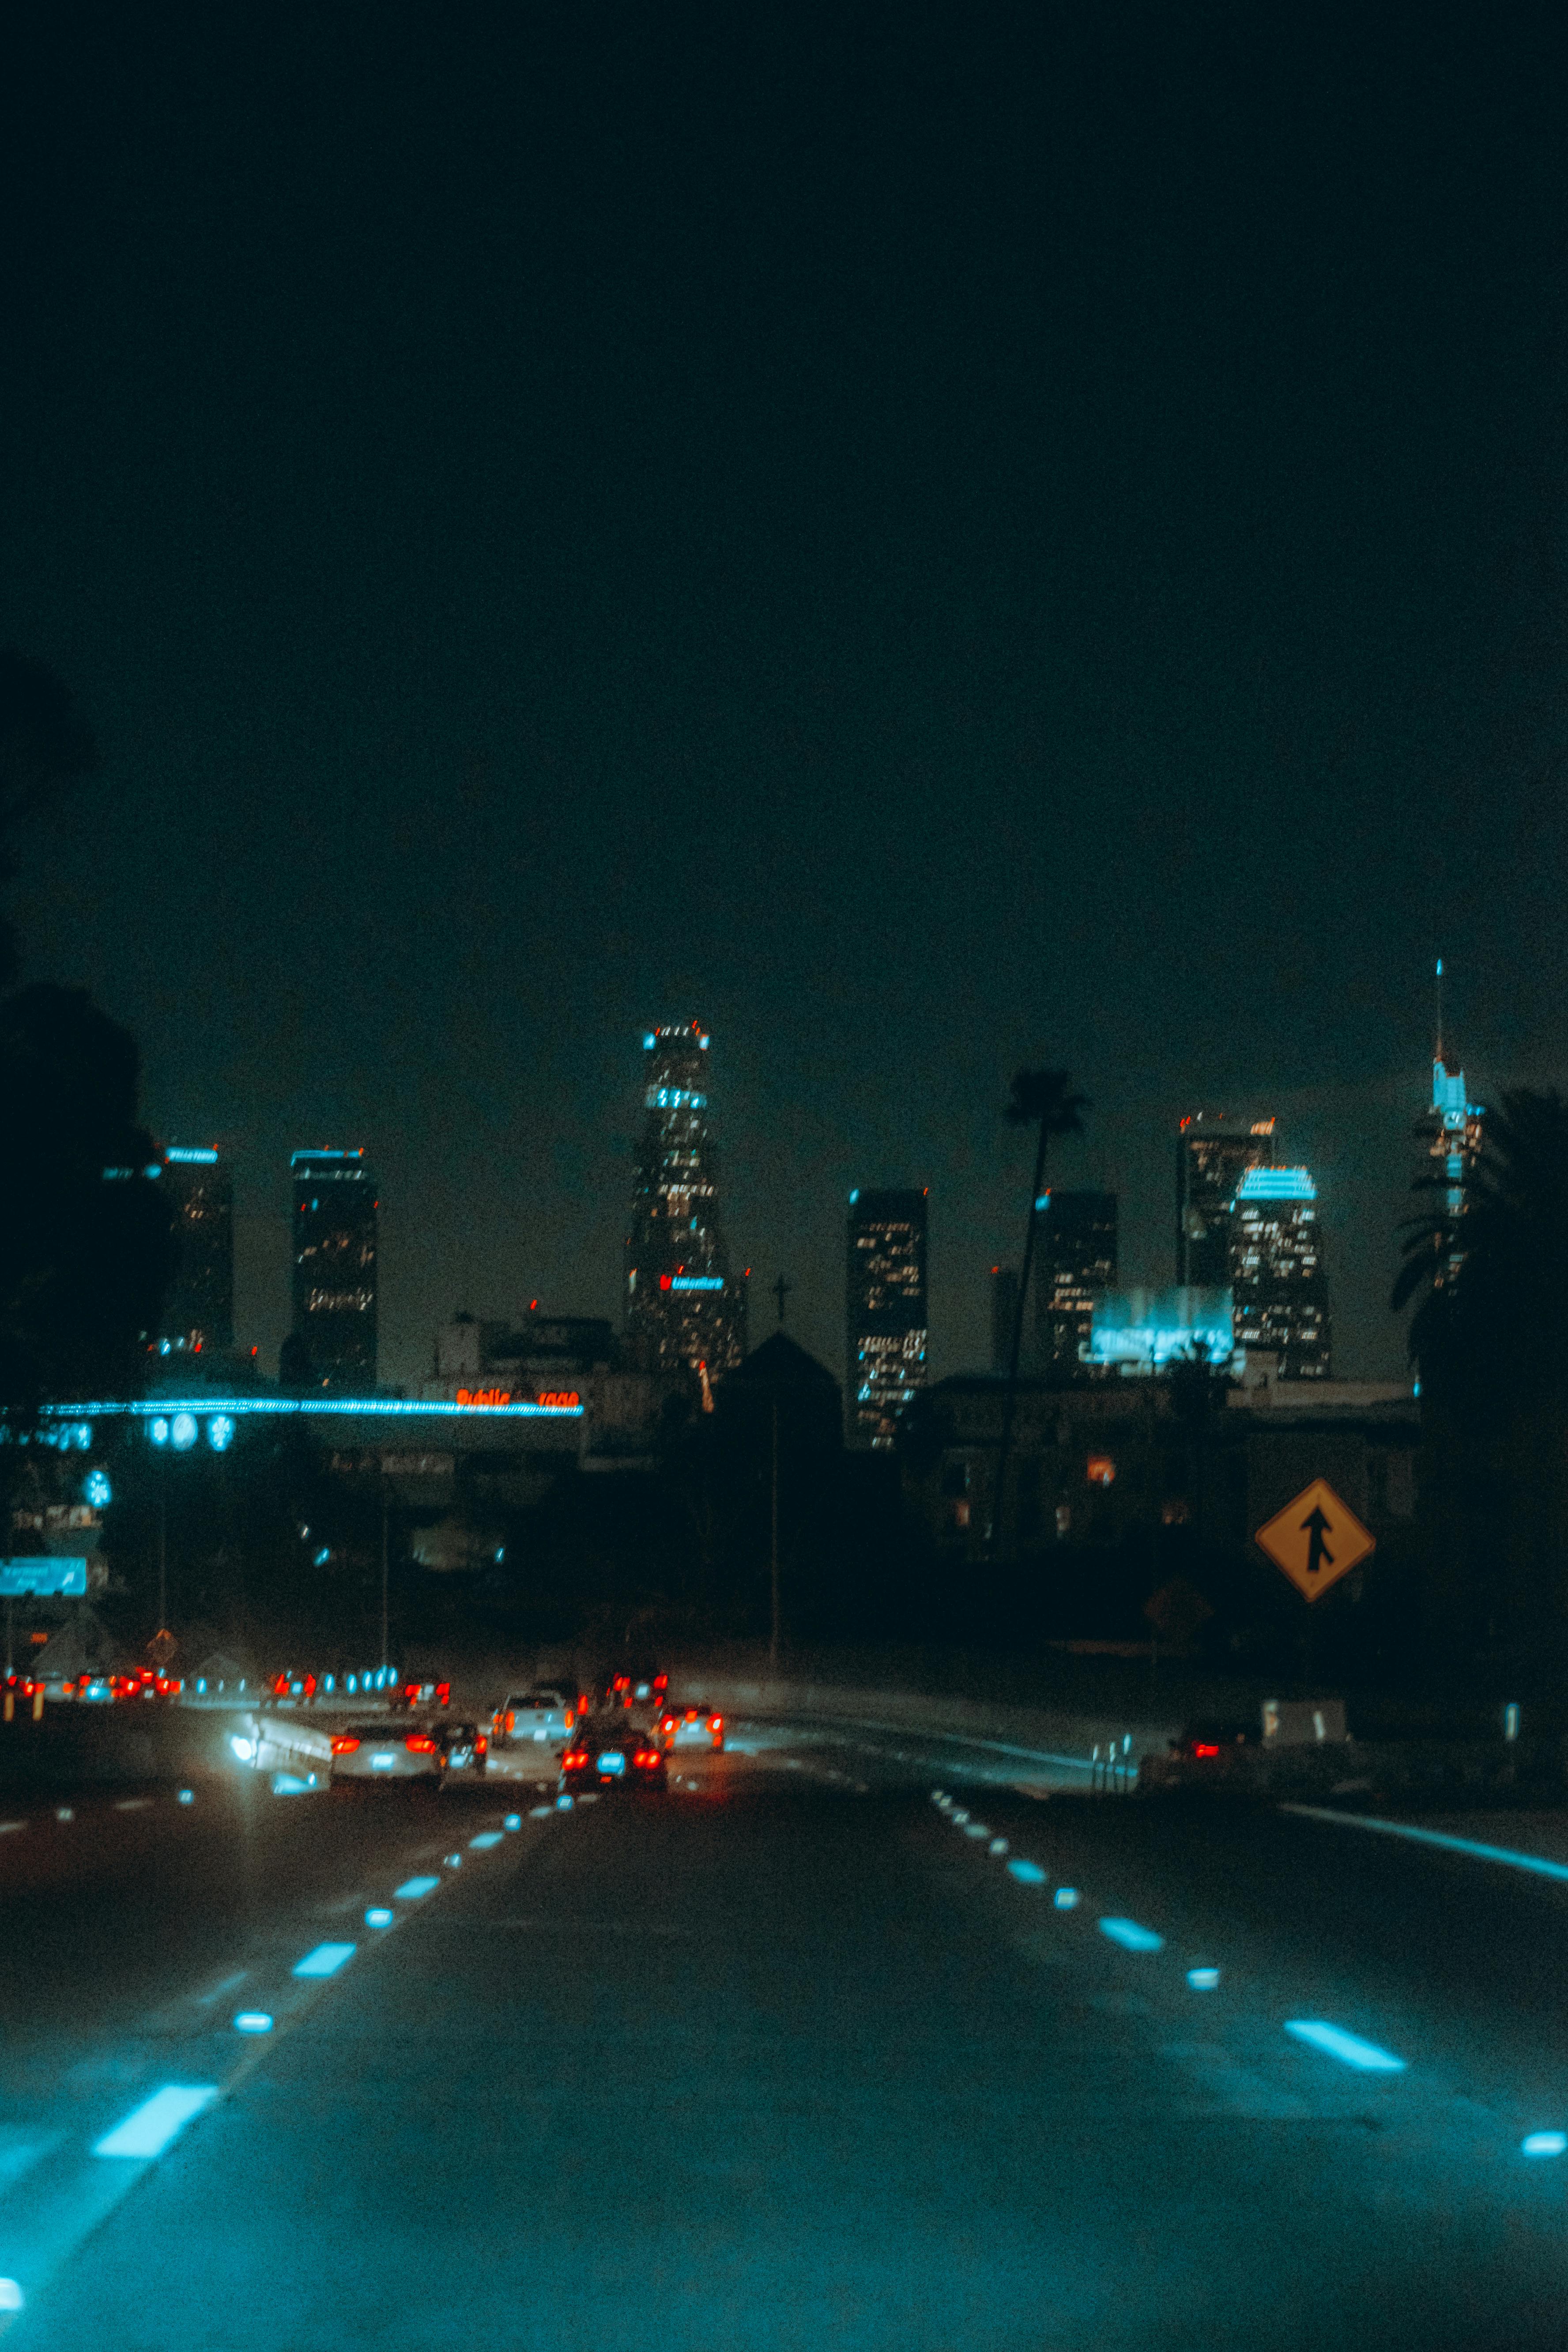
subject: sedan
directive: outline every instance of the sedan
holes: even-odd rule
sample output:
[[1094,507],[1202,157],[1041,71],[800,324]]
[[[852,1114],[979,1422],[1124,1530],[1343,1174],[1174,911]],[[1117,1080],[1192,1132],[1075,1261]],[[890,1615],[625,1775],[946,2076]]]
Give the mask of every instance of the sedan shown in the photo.
[[507,1693],[493,1712],[491,1738],[497,1748],[525,1743],[564,1747],[577,1717],[574,1706],[558,1687],[542,1686],[518,1693]]
[[389,1780],[418,1780],[441,1788],[445,1778],[446,1761],[442,1737],[421,1727],[404,1729],[383,1719],[378,1723],[355,1724],[330,1737],[330,1769],[333,1785],[355,1781]]
[[464,1772],[482,1778],[487,1771],[488,1736],[476,1724],[467,1721],[443,1720],[434,1727],[444,1773]]
[[706,1705],[692,1704],[682,1706],[678,1704],[664,1710],[659,1721],[659,1735],[666,1750],[680,1746],[705,1746],[716,1752],[725,1748],[725,1719],[721,1712]]
[[668,1785],[664,1750],[653,1733],[637,1729],[619,1712],[617,1717],[596,1718],[580,1728],[561,1759],[560,1783],[563,1792],[572,1794],[618,1789],[663,1790]]

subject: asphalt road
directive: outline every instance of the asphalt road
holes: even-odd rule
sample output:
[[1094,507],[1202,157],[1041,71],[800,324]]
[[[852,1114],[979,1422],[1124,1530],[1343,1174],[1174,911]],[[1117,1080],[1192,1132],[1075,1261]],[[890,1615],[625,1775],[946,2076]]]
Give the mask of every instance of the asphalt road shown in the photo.
[[[902,1735],[740,1729],[738,1753],[678,1755],[669,1795],[554,1808],[525,1780],[436,1799],[380,1788],[353,1806],[319,1798],[78,1806],[69,1822],[36,1805],[0,1835],[0,2273],[17,2284],[10,2344],[106,2343],[134,2352],[313,2352],[407,2343],[601,2351],[655,2341],[747,2352],[1037,2352],[1037,2347],[1558,2347],[1568,2341],[1568,2155],[1526,2155],[1532,2135],[1568,2132],[1568,2030],[1562,2001],[1568,1882],[1304,1816],[1083,1797],[1072,1769]],[[193,2111],[159,2154],[93,2153],[165,2091]],[[1500,1846],[1563,1850],[1563,1826],[1499,1816],[1479,1831]]]

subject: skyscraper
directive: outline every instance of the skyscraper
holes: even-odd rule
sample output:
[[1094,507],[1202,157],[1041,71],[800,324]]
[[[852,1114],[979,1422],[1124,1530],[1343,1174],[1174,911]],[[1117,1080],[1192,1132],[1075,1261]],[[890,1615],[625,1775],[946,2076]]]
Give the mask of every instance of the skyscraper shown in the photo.
[[375,1386],[377,1357],[378,1199],[363,1150],[322,1149],[292,1153],[293,1274],[292,1357],[297,1376],[304,1385],[363,1392]]
[[927,1345],[926,1247],[926,1192],[922,1189],[857,1191],[850,1195],[846,1283],[847,1362],[846,1414],[848,1443],[882,1451],[892,1447],[898,1417],[925,1382]]
[[1084,1378],[1095,1300],[1115,1288],[1117,1278],[1117,1197],[1113,1193],[1093,1191],[1066,1192],[1052,1189],[1045,1196],[1046,1207],[1038,1210],[1035,1312],[1036,1354],[1040,1370],[1052,1377]]
[[1316,1187],[1305,1167],[1262,1166],[1248,1170],[1240,1179],[1235,1199],[1230,1245],[1234,1342],[1239,1349],[1271,1351],[1279,1356],[1281,1380],[1322,1380],[1330,1377],[1331,1355],[1327,1283],[1315,1211]]
[[[1440,959],[1437,964],[1437,1013],[1430,1110],[1415,1130],[1437,1167],[1425,1172],[1441,1177],[1438,1195],[1444,1213],[1452,1222],[1463,1217],[1469,1177],[1483,1145],[1483,1107],[1469,1102],[1464,1071],[1448,1066],[1442,1033],[1441,995],[1443,966]],[[1434,1287],[1442,1287],[1457,1272],[1465,1253],[1456,1244],[1449,1244],[1434,1271]]]
[[720,1221],[715,1150],[707,1117],[708,1034],[695,1022],[669,1024],[643,1035],[645,1119],[637,1154],[632,1223],[625,1252],[625,1326],[634,1356],[649,1370],[704,1370],[710,1383],[738,1365],[746,1350],[746,1291],[744,1280],[731,1276]]
[[232,1181],[214,1148],[169,1147],[164,1154],[163,1181],[173,1206],[177,1266],[160,1326],[160,1338],[172,1352],[228,1350],[234,1342],[234,1272]]
[[1239,1181],[1248,1170],[1274,1163],[1276,1122],[1271,1118],[1243,1127],[1228,1124],[1223,1114],[1214,1117],[1201,1112],[1182,1118],[1179,1128],[1176,1171],[1176,1279],[1177,1286],[1219,1289],[1229,1285],[1231,1213]]

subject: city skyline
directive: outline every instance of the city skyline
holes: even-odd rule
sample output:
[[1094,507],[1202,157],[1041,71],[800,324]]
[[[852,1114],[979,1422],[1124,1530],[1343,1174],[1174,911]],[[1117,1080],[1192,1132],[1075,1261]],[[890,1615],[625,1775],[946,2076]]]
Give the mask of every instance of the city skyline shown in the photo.
[[[1410,1208],[1409,1181],[1420,1165],[1417,1117],[1431,1088],[1431,1061],[1385,1084],[1371,1120],[1367,1100],[1291,1094],[1272,1128],[1313,1139],[1309,1163],[1326,1179],[1319,1206],[1333,1311],[1335,1377],[1398,1378],[1404,1370],[1402,1324],[1383,1307],[1396,1253],[1396,1225]],[[609,1314],[622,1329],[622,1279],[589,1254],[558,1260],[552,1283],[540,1259],[518,1254],[512,1277],[474,1252],[433,1252],[413,1285],[382,1289],[378,1308],[394,1335],[379,1370],[383,1383],[403,1386],[423,1377],[433,1333],[459,1310],[511,1317],[539,1295],[556,1314]],[[998,1122],[990,1135],[974,1120],[976,1144],[990,1143],[991,1165],[977,1191],[991,1210],[989,1238],[968,1205],[932,1201],[930,1380],[989,1366],[991,1267],[1006,1261],[1023,1175]],[[1168,1222],[1162,1223],[1158,1197],[1184,1114],[1169,1111],[1153,1132],[1136,1110],[1114,1103],[1094,1115],[1092,1134],[1064,1150],[1061,1191],[1076,1171],[1080,1190],[1117,1192],[1122,1231],[1120,1286],[1164,1287],[1168,1284]],[[246,1350],[256,1342],[269,1371],[288,1323],[272,1286],[288,1279],[278,1234],[264,1203],[267,1183],[245,1152],[223,1150],[225,1171],[236,1183],[236,1337]],[[830,1205],[814,1191],[797,1226],[801,1244],[751,1270],[764,1289],[783,1271],[789,1282],[789,1327],[825,1364],[839,1366],[843,1349],[842,1237],[830,1241]],[[726,1166],[739,1172],[726,1196],[739,1201],[737,1256],[746,1256],[749,1176],[765,1151],[735,1118],[725,1118]],[[1344,1133],[1384,1139],[1387,1157],[1345,1180]],[[435,1237],[417,1212],[406,1225],[393,1213],[393,1247]],[[885,1141],[872,1136],[852,1166],[888,1165]],[[399,1139],[385,1133],[371,1147],[380,1167]],[[744,1040],[737,1040],[741,1074],[734,1108],[745,1110]],[[603,1202],[586,1201],[586,1222],[604,1227]],[[1233,1101],[1259,1100],[1262,1090],[1226,1089]],[[838,1260],[838,1281],[816,1251],[830,1248]],[[384,1176],[378,1187],[383,1230],[387,1215]],[[977,1259],[965,1246],[965,1234],[981,1239]],[[1125,1171],[1119,1186],[1103,1180],[1118,1164]],[[1344,1304],[1335,1279],[1349,1266]],[[414,1297],[432,1301],[428,1325]],[[609,1183],[624,1183],[624,1160]],[[773,1328],[769,1308],[757,1332]],[[1040,1306],[1031,1295],[1030,1330]],[[635,1067],[635,1043],[624,1061]]]

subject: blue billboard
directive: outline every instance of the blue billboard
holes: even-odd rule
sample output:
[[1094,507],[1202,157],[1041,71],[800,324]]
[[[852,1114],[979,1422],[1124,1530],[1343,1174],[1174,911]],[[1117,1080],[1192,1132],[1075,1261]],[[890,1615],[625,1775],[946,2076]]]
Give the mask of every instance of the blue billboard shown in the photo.
[[19,1597],[30,1595],[83,1596],[88,1591],[88,1563],[86,1558],[47,1555],[0,1560],[0,1597]]

